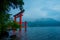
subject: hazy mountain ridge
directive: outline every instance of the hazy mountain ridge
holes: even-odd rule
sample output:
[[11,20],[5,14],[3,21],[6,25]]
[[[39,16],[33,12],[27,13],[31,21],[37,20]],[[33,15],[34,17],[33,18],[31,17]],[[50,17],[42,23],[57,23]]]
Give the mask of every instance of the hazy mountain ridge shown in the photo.
[[33,26],[31,27],[40,26],[60,26],[60,21],[57,21],[51,18],[42,18],[33,22],[28,22],[28,26]]

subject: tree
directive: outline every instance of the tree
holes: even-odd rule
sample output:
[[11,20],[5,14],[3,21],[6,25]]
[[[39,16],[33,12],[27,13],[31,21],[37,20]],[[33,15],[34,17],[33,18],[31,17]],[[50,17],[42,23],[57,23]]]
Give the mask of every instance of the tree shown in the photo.
[[14,29],[17,30],[15,29],[20,28],[20,25],[16,22],[12,20],[11,22],[11,20],[6,23],[6,27],[4,28],[8,29],[6,28],[10,29]]
[[9,11],[10,9],[9,10],[10,6],[14,8],[17,8],[19,6],[22,11],[24,3],[23,0],[0,0],[0,12],[6,12],[6,10]]
[[10,14],[8,12],[10,11],[10,7],[12,7],[14,9],[19,7],[21,9],[19,10],[24,10],[23,7],[24,3],[23,0],[0,0],[0,26],[1,24],[0,28],[3,28],[4,27],[3,24],[4,26],[9,19],[10,18]]

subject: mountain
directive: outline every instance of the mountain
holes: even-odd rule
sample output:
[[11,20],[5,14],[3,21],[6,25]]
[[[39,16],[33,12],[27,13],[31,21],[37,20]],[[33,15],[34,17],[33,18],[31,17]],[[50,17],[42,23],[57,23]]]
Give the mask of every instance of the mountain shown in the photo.
[[60,21],[57,21],[51,18],[42,18],[40,19],[32,22],[28,22],[28,26],[32,27],[39,26],[60,26]]

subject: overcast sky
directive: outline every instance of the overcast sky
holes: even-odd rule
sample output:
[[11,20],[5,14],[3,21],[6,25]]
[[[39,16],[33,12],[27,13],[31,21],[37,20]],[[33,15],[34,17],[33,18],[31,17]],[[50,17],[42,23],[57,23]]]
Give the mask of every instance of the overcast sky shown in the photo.
[[[36,20],[42,18],[52,18],[56,20],[60,21],[60,0],[24,0],[25,5],[24,6],[25,11],[23,15],[23,21],[31,21]],[[10,8],[12,9],[10,10],[12,11],[8,12],[12,14],[12,16],[18,13],[19,12],[20,12],[19,8],[15,9]]]

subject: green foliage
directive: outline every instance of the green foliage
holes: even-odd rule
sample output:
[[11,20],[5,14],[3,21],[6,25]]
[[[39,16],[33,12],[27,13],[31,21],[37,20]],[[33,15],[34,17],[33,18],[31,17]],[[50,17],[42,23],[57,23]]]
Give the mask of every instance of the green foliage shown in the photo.
[[15,29],[20,28],[20,25],[13,21],[12,24],[12,28],[17,28]]
[[20,28],[20,25],[17,23],[13,21],[9,21],[7,24],[9,28],[9,25],[12,29],[15,28],[15,29]]
[[[14,8],[14,9],[18,7],[21,9],[19,10],[23,10],[23,6],[24,4],[23,0],[0,0],[0,30],[4,30],[7,26],[7,22],[10,26],[11,24],[12,23],[8,23],[8,21],[10,18],[10,14],[8,12],[10,11],[10,7]],[[15,23],[14,25],[16,25]]]
[[0,25],[0,31],[5,31],[9,28],[7,27],[12,27],[10,28],[15,29],[20,28],[20,25],[17,23],[13,21],[7,21],[9,22],[5,22],[7,23],[5,24]]
[[7,24],[4,24],[0,25],[0,31],[6,31],[8,26]]
[[0,0],[0,24],[1,24],[8,20],[10,16],[11,15],[7,13],[10,11],[10,7],[15,8],[19,7],[21,11],[22,9],[23,11],[23,7],[24,3],[23,0]]
[[1,12],[5,12],[6,10],[9,11],[10,9],[10,7],[17,8],[19,6],[22,11],[24,3],[23,0],[0,0],[0,10]]

